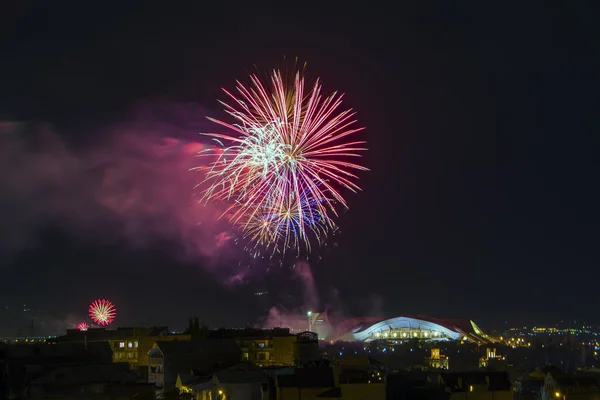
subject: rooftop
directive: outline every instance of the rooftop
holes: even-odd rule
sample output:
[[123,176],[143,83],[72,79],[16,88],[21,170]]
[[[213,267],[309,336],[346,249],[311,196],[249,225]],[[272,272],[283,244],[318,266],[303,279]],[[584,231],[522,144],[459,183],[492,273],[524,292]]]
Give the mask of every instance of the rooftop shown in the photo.
[[105,328],[91,328],[86,331],[80,331],[77,329],[68,329],[66,335],[60,336],[52,340],[55,342],[82,341],[122,340],[130,338],[143,337],[152,337],[167,336],[171,335],[167,327],[123,327],[112,330],[108,330]]
[[245,328],[243,329],[223,329],[213,330],[209,332],[209,337],[214,338],[249,338],[247,339],[256,338],[265,338],[278,337],[295,336],[291,334],[289,328],[255,329],[257,328]]
[[280,387],[292,387],[315,388],[334,388],[334,383],[333,370],[330,368],[296,368],[294,374],[288,375],[279,375],[277,378],[277,385]]

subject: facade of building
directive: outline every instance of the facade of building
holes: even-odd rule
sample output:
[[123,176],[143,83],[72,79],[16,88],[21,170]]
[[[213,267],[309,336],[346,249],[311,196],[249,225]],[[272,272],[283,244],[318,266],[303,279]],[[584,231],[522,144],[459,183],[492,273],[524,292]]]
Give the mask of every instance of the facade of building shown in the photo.
[[230,339],[203,339],[191,341],[159,341],[154,344],[148,355],[149,364],[148,369],[148,382],[154,384],[157,388],[159,393],[162,394],[175,391],[178,377],[182,374],[187,374],[199,376],[206,375],[211,375],[220,370],[228,368],[240,362],[242,352],[236,342]]
[[108,330],[104,328],[93,328],[86,331],[80,331],[76,329],[67,330],[67,334],[52,340],[53,343],[83,343],[108,342],[112,351],[112,361],[116,363],[128,363],[131,369],[135,369],[142,368],[146,369],[148,365],[148,353],[156,341],[187,341],[191,340],[191,335],[175,334],[171,334],[167,327],[127,327],[114,330]]
[[600,383],[596,379],[588,377],[582,377],[571,375],[564,375],[548,373],[545,378],[541,391],[541,400],[564,400],[568,399],[587,400],[596,400],[600,399]]
[[436,369],[442,369],[449,370],[449,359],[446,355],[442,355],[439,348],[432,348],[430,357],[426,359],[427,365],[428,363],[429,368]]
[[258,366],[293,366],[296,358],[296,345],[297,337],[289,332],[289,329],[275,328],[273,329],[224,329],[213,331],[209,334],[214,338],[222,338],[234,340],[239,346],[242,352],[242,361],[247,361]]
[[163,334],[139,335],[121,340],[113,340],[109,341],[113,350],[113,362],[128,362],[131,368],[146,368],[149,364],[148,354],[156,341],[191,341],[191,335],[179,334]]
[[221,398],[226,399],[238,399],[269,400],[269,381],[268,377],[264,372],[256,370],[226,370],[224,371],[216,372],[208,383],[200,390],[196,394],[196,400],[209,400]]

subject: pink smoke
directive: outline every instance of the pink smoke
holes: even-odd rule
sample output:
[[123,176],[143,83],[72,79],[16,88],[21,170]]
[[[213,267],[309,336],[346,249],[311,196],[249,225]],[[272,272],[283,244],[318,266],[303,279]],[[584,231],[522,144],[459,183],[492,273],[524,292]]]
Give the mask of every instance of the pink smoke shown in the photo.
[[299,279],[300,279],[303,285],[303,293],[304,305],[309,309],[316,309],[320,306],[318,292],[315,283],[313,274],[309,263],[305,261],[300,260],[295,262],[294,269],[294,275]]
[[287,311],[281,307],[271,307],[267,317],[262,327],[266,329],[279,328],[288,328],[293,333],[297,333],[307,331],[309,327],[309,321],[306,313],[294,312]]
[[304,260],[299,260],[294,264],[293,273],[294,277],[300,281],[301,285],[301,293],[303,301],[303,305],[297,310],[290,311],[280,306],[275,306],[271,308],[265,321],[262,327],[269,328],[281,327],[288,328],[293,332],[302,332],[307,330],[309,325],[307,313],[309,310],[315,313],[321,312],[318,292],[310,264]]
[[[51,126],[0,121],[0,218],[3,222],[0,227],[0,252],[10,254],[35,245],[36,230],[50,223],[56,224],[80,236],[95,240],[120,241],[139,247],[149,246],[157,240],[165,239],[180,244],[180,257],[192,260],[202,257],[213,260],[232,253],[230,226],[218,218],[222,212],[216,204],[199,204],[198,193],[194,188],[201,178],[199,173],[189,171],[203,159],[194,155],[208,145],[199,142],[205,113],[195,107],[164,104],[141,104],[126,122],[99,129],[94,137],[100,139],[81,147],[70,146]],[[240,272],[233,270],[226,273],[235,276]],[[210,267],[216,263],[204,263]]]

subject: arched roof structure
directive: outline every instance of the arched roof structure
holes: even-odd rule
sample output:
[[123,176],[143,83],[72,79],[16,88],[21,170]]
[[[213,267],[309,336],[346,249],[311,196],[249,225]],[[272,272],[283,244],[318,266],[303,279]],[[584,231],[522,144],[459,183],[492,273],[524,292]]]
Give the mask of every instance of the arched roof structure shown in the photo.
[[[376,321],[363,319],[354,319],[340,325],[335,335],[334,340],[367,342],[375,340],[407,340],[411,339],[428,340],[463,340],[485,343],[497,341],[483,332],[474,322],[467,319],[440,319],[419,315],[403,315],[398,317]],[[353,326],[350,321],[356,321]]]

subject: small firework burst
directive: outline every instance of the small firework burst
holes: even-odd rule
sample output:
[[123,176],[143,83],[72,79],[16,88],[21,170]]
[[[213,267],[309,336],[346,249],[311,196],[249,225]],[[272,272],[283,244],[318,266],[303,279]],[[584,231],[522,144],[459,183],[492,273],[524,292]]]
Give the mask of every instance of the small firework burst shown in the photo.
[[89,325],[86,322],[82,321],[77,324],[77,329],[80,331],[87,331],[89,329]]
[[109,301],[105,299],[98,299],[91,304],[89,308],[89,315],[93,321],[97,324],[102,326],[106,326],[112,323],[116,315],[116,309],[114,305]]

